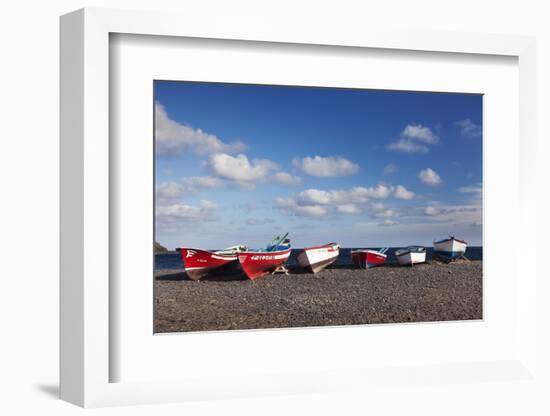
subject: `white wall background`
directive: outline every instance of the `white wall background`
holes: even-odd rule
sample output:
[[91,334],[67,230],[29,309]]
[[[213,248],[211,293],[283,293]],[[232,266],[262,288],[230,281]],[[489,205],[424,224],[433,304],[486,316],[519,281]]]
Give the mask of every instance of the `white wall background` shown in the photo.
[[[282,31],[288,25],[299,25],[305,32],[310,24],[361,28],[373,21],[385,21],[394,25],[445,30],[536,35],[538,44],[538,90],[539,174],[536,179],[540,190],[539,215],[549,211],[549,129],[546,116],[550,113],[550,28],[545,1],[462,0],[458,1],[417,0],[357,1],[218,1],[124,0],[52,1],[21,0],[2,3],[0,12],[0,169],[2,200],[0,207],[0,258],[1,262],[0,311],[2,330],[0,338],[0,414],[74,414],[83,410],[56,399],[58,379],[58,70],[58,19],[60,15],[81,7],[103,7],[174,10],[185,12],[189,19],[203,19],[206,26],[227,19],[238,21],[244,15],[259,25],[266,21],[280,22]],[[437,397],[424,397],[420,389],[415,400],[408,404],[388,393],[387,397],[354,396],[344,393],[323,396],[268,398],[181,404],[92,410],[100,414],[227,414],[336,413],[402,414],[404,408],[413,413],[476,414],[483,412],[494,414],[548,414],[550,406],[540,391],[524,390],[502,384],[495,395],[499,400],[489,400],[472,388],[462,385],[440,388],[456,390],[455,400],[443,402]],[[548,371],[549,327],[547,318],[539,323],[544,350],[539,358]],[[544,281],[539,287],[541,312],[546,312],[550,285]],[[541,236],[548,227],[548,220],[540,219],[539,258],[543,257]]]

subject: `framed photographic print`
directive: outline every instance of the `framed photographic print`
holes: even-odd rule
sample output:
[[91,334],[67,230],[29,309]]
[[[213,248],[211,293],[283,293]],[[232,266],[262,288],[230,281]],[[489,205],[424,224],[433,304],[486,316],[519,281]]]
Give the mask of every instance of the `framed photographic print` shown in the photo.
[[[154,80],[155,119],[155,333],[220,330],[482,319],[482,95],[336,88],[213,83]],[[240,137],[232,142],[224,138]]]
[[412,382],[428,391],[437,389],[441,401],[457,392],[446,385],[462,382],[461,390],[482,389],[488,397],[498,397],[497,383],[536,383],[535,264],[527,247],[535,238],[531,180],[534,164],[534,41],[529,38],[472,34],[392,32],[372,28],[357,36],[318,29],[307,32],[269,27],[235,35],[230,25],[207,30],[194,21],[183,27],[178,15],[86,9],[61,17],[61,173],[62,239],[61,282],[61,396],[82,407],[333,391],[374,391],[383,398],[388,384],[409,398]]

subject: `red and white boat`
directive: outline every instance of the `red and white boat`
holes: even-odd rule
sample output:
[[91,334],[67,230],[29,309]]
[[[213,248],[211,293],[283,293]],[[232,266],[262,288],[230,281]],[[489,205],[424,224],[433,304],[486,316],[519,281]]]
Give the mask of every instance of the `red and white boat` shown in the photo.
[[386,262],[387,256],[385,253],[387,250],[387,248],[383,248],[378,251],[369,249],[360,249],[351,251],[352,261],[357,267],[366,269],[384,264]]
[[179,249],[184,265],[185,272],[190,279],[197,280],[206,275],[213,270],[238,260],[237,254],[247,250],[246,246],[239,245],[237,246],[229,247],[223,250],[217,251],[211,251],[193,248],[181,248]]
[[266,275],[276,270],[278,267],[283,265],[288,259],[290,257],[291,251],[290,241],[286,238],[288,233],[281,237],[275,238],[269,246],[265,249],[243,252],[238,254],[238,259],[242,269],[248,278],[252,280]]
[[307,268],[315,274],[336,261],[339,254],[339,245],[335,243],[330,243],[326,245],[306,248],[298,255],[297,259],[301,267]]

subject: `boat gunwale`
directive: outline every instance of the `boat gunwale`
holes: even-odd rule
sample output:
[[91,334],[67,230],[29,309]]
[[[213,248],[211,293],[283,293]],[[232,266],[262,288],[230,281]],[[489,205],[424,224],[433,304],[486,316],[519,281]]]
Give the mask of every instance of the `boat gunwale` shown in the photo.
[[278,254],[287,252],[291,252],[292,248],[290,247],[287,249],[275,251],[262,251],[252,250],[241,252],[237,254],[237,258],[239,256],[251,254]]
[[[407,246],[409,247],[404,247],[399,249],[394,252],[394,255],[397,257],[410,253],[426,253],[426,247],[424,246]],[[418,248],[422,250],[415,250],[413,251],[414,248]]]
[[317,246],[311,247],[307,247],[303,248],[304,251],[311,250],[313,250],[327,248],[327,249],[332,248],[335,250],[339,250],[340,249],[340,245],[336,243],[328,243],[328,244]]
[[434,245],[436,244],[440,244],[444,243],[448,241],[453,241],[453,240],[463,244],[467,245],[467,242],[463,240],[458,239],[453,236],[439,241],[434,241]]

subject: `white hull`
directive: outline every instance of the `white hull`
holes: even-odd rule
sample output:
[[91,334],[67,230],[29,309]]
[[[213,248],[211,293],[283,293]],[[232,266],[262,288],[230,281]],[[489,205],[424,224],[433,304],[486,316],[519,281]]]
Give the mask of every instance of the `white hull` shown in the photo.
[[397,256],[398,263],[401,265],[411,265],[416,264],[425,263],[426,259],[426,253],[425,251],[423,252],[409,252],[399,256]]
[[441,242],[434,243],[434,251],[439,252],[452,257],[456,257],[465,254],[467,246],[467,244],[463,242],[457,240],[453,238],[454,239],[448,239]]
[[339,248],[338,244],[333,246],[325,246],[305,249],[298,255],[297,259],[301,267],[310,268],[314,274],[335,262],[339,254]]

